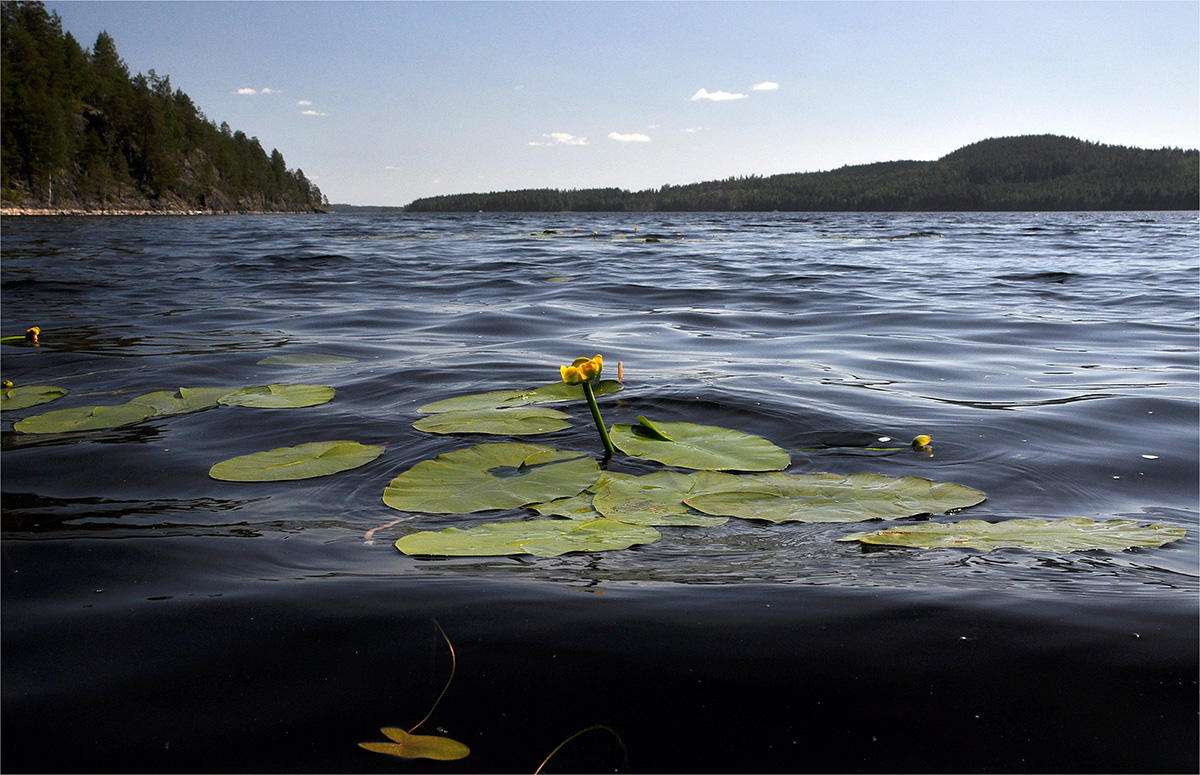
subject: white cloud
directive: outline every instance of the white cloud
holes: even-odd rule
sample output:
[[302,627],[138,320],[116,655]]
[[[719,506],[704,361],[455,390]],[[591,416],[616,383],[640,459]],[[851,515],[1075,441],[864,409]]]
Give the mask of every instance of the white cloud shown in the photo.
[[588,145],[587,138],[575,136],[568,133],[560,132],[553,132],[555,133],[543,134],[542,137],[550,139],[547,141],[531,141],[527,144],[533,146],[581,145]]
[[395,165],[385,165],[384,169],[391,171],[401,171],[402,167]]
[[314,116],[327,116],[328,114],[324,112],[320,112],[315,110],[307,110],[301,111],[301,115]]
[[305,100],[299,100],[296,104],[303,106],[310,106],[313,104],[311,100]]
[[250,88],[239,88],[236,93],[240,95],[254,95],[258,93],[256,89]]
[[719,101],[726,101],[746,98],[748,95],[731,93],[723,91],[709,92],[705,89],[701,87],[691,98],[692,101],[704,100]]
[[753,85],[752,89],[755,91],[769,91],[779,89],[779,84],[774,82],[765,81]]
[[687,128],[680,129],[681,132],[688,133],[697,133],[702,131],[702,127],[691,127]]
[[645,134],[639,133],[631,133],[627,134],[619,133],[614,131],[608,134],[609,139],[620,142],[650,142],[651,138]]
[[268,87],[262,89],[259,93],[263,94],[279,93],[280,90],[272,89]]

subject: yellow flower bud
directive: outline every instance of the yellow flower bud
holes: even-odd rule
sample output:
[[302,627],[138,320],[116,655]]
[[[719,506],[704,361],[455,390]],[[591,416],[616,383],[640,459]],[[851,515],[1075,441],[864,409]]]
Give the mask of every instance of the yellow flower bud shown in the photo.
[[25,336],[26,341],[31,342],[38,342],[38,337],[40,333],[40,328],[35,326],[28,329]]
[[586,377],[584,377],[579,368],[575,366],[561,366],[560,370],[563,382],[569,384],[578,384],[586,381]]
[[594,381],[599,378],[603,368],[603,360],[600,354],[591,359],[578,358],[569,366],[561,366],[560,371],[564,382],[568,384],[576,384]]
[[932,440],[929,435],[919,435],[913,439],[911,445],[914,450],[924,450],[928,448]]

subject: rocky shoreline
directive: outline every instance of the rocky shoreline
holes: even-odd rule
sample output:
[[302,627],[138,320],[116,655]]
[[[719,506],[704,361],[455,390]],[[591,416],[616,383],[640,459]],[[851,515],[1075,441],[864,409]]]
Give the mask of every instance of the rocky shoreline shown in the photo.
[[319,214],[325,211],[248,210],[159,209],[122,208],[100,209],[74,208],[28,208],[0,206],[0,217],[27,216],[138,216],[151,215],[174,216],[198,216],[286,214]]

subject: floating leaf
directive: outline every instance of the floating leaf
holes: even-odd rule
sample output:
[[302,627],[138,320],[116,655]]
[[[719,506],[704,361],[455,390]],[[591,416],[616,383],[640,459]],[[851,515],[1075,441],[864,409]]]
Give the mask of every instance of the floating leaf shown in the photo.
[[703,513],[777,522],[791,521],[812,522],[853,522],[874,519],[892,519],[964,508],[980,503],[987,497],[980,491],[950,482],[936,482],[913,476],[896,478],[870,473],[857,473],[846,475],[819,473],[795,475],[775,472],[745,476],[710,474],[702,488],[696,486],[684,502]]
[[41,385],[29,385],[27,386],[11,386],[0,389],[0,410],[14,410],[26,408],[55,400],[67,394],[68,390],[60,387]]
[[395,545],[402,553],[414,555],[465,556],[489,556],[523,554],[551,557],[574,551],[601,551],[625,549],[633,545],[649,543],[660,537],[658,531],[646,526],[633,525],[603,518],[586,521],[551,519],[481,525],[470,529],[448,528],[444,530],[414,533],[398,540]]
[[560,498],[545,502],[528,504],[527,507],[536,511],[542,516],[556,516],[579,520],[588,520],[598,518],[602,516],[593,506],[592,502],[593,496],[589,491],[578,495]]
[[683,502],[694,482],[693,476],[671,471],[660,471],[640,476],[608,472],[597,487],[592,503],[596,511],[608,518],[632,524],[668,526],[714,526],[726,523],[727,517],[705,516],[690,510]]
[[465,758],[471,750],[464,744],[446,737],[411,734],[399,728],[388,727],[379,730],[394,743],[376,742],[358,743],[360,747],[373,752],[388,754],[408,759],[423,758],[447,761]]
[[332,474],[359,467],[377,458],[384,450],[383,446],[366,445],[353,441],[343,441],[339,440],[308,443],[240,456],[217,463],[210,470],[210,476],[217,480],[249,482],[294,480],[313,478]]
[[228,393],[219,399],[219,403],[226,405],[261,408],[299,408],[322,404],[331,400],[336,393],[332,387],[317,385],[297,384],[293,385],[270,385],[245,388]]
[[36,434],[44,434],[105,429],[117,427],[142,421],[157,414],[154,407],[130,403],[105,406],[86,406],[57,410],[29,417],[14,423],[14,430],[21,433]]
[[218,400],[230,392],[228,388],[180,388],[177,392],[159,391],[134,398],[129,403],[148,407],[154,409],[154,416],[195,412],[218,405]]
[[342,365],[357,362],[357,358],[319,353],[286,353],[268,356],[257,362],[258,365]]
[[[785,468],[791,462],[787,452],[761,437],[726,428],[681,422],[654,423],[654,432],[642,425],[613,425],[611,432],[612,442],[622,451],[631,456],[653,460],[668,465],[700,470],[773,471]],[[672,440],[665,440],[659,436],[665,436]]]
[[420,419],[412,426],[418,430],[439,434],[472,433],[507,435],[533,435],[561,430],[570,427],[567,414],[550,408],[527,406],[518,406],[504,409],[489,408],[451,411],[436,414]]
[[433,513],[470,513],[494,509],[512,508],[580,493],[599,478],[600,470],[594,459],[585,453],[560,451],[545,446],[517,443],[494,443],[481,445],[440,455],[436,459],[423,461],[394,479],[383,492],[384,503],[397,510]]
[[[582,385],[569,385],[560,381],[529,390],[504,390],[456,397],[435,402],[419,407],[417,411],[424,414],[432,414],[453,411],[494,408],[502,408],[534,404],[584,400]],[[623,384],[616,380],[602,380],[593,387],[593,392],[597,397],[617,392],[623,388]]]
[[1011,548],[1064,553],[1087,550],[1120,551],[1136,547],[1157,548],[1185,537],[1185,529],[1157,523],[1142,527],[1135,520],[1115,519],[1096,521],[1085,518],[1065,518],[1056,520],[1016,519],[995,523],[978,520],[970,520],[954,523],[923,523],[886,530],[858,533],[838,539],[842,541],[859,541],[865,544],[926,548],[966,547],[986,551],[1001,548]]

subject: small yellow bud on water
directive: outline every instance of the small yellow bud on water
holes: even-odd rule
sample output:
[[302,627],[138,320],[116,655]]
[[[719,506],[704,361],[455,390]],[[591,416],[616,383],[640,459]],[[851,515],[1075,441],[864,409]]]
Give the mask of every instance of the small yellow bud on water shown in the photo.
[[919,435],[913,439],[911,445],[914,450],[928,450],[932,441],[931,437],[928,435]]
[[38,342],[38,337],[40,333],[40,328],[35,326],[27,329],[25,337],[26,341],[34,343]]

